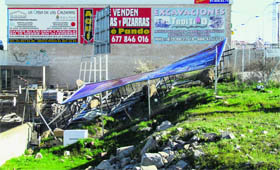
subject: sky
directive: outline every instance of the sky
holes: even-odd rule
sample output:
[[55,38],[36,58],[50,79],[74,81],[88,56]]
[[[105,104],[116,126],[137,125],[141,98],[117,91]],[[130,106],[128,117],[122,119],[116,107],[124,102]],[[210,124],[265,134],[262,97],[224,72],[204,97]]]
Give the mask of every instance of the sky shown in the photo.
[[[272,22],[273,0],[234,0],[232,7],[232,29],[234,33],[235,34],[231,36],[233,40],[238,40],[252,42],[256,41],[257,38],[261,38],[266,42],[272,42],[272,26],[273,26]],[[275,24],[276,26],[275,30],[277,36],[277,20],[275,20]]]

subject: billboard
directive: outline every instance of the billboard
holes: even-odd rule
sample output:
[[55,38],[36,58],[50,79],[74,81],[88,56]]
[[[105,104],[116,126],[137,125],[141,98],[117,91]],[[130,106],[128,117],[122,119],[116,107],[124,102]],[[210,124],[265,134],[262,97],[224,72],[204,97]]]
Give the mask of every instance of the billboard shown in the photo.
[[225,8],[212,8],[202,7],[200,8],[154,8],[153,11],[154,20],[153,37],[153,43],[158,44],[208,44],[220,41],[226,38],[226,33],[225,22],[227,12]]
[[[110,25],[110,38],[111,44],[151,44],[151,8],[111,8]],[[102,8],[81,8],[81,43],[92,43],[94,38],[93,39],[94,31],[94,19],[96,12]],[[89,19],[90,14],[92,14],[92,18]]]
[[78,43],[78,8],[8,8],[8,42],[11,43]]
[[229,4],[230,2],[229,1],[231,0],[195,0],[194,3],[197,4]]

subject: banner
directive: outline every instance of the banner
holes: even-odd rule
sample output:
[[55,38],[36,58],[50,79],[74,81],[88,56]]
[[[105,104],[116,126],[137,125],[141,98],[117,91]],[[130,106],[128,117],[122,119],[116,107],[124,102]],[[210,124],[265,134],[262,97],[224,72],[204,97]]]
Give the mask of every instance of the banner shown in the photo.
[[[110,34],[111,44],[151,44],[151,8],[111,8],[110,25]],[[81,8],[81,43],[93,43],[94,35],[94,19],[96,12],[103,8]],[[92,18],[89,17],[92,13]]]
[[153,11],[154,21],[153,36],[153,40],[155,44],[199,44],[203,43],[208,44],[217,42],[225,39],[226,35],[225,23],[226,15],[226,8],[154,8]]
[[111,43],[114,44],[150,44],[151,42],[151,8],[112,8],[111,11],[110,25],[111,35]]
[[11,43],[78,43],[78,26],[77,28],[78,20],[78,8],[8,8],[8,42]]

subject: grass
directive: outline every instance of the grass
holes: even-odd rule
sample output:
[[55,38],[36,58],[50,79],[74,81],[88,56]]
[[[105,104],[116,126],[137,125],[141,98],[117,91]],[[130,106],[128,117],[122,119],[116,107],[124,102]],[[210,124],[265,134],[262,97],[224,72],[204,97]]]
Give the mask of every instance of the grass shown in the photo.
[[[157,110],[157,114],[153,116],[151,121],[143,121],[135,120],[131,122],[115,120],[110,118],[105,118],[108,132],[104,138],[100,139],[87,139],[66,147],[45,148],[40,150],[43,155],[43,159],[34,159],[34,153],[31,157],[26,155],[7,161],[0,169],[39,169],[69,169],[76,168],[80,169],[88,167],[90,165],[96,165],[103,159],[107,159],[111,154],[115,154],[116,148],[129,145],[135,145],[138,149],[134,154],[135,157],[141,148],[146,137],[152,134],[156,127],[161,121],[168,120],[172,122],[175,126],[169,129],[167,135],[163,137],[163,143],[167,141],[171,135],[175,135],[182,134],[186,131],[190,131],[194,130],[198,131],[201,138],[203,138],[203,133],[215,133],[219,135],[224,131],[228,131],[234,134],[235,139],[223,139],[216,142],[203,142],[202,149],[205,155],[199,159],[188,159],[189,163],[197,166],[201,169],[280,169],[280,99],[280,93],[279,84],[273,84],[263,91],[255,91],[255,86],[242,83],[232,82],[229,83],[221,83],[218,87],[218,92],[222,99],[216,99],[213,88],[205,88],[200,86],[188,88],[175,88],[164,97],[158,103],[152,102],[152,107],[153,111]],[[94,122],[83,126],[94,136],[98,127]],[[146,103],[142,102],[137,107],[138,111],[147,117]],[[63,152],[68,149],[71,153],[71,157],[64,157]],[[140,131],[146,127],[152,127],[153,131]],[[183,127],[183,132],[178,133],[177,127]],[[107,152],[107,156],[101,157],[101,152]],[[138,127],[136,132],[132,130],[132,126]],[[86,159],[85,155],[91,156],[93,159]],[[179,152],[187,152],[184,149]]]

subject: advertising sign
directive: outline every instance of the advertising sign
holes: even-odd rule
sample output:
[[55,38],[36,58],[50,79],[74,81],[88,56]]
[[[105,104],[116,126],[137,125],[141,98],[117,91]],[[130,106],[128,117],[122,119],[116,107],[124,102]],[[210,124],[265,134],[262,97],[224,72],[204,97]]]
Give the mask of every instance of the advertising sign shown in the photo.
[[11,43],[78,43],[78,26],[77,28],[78,20],[78,9],[76,8],[22,8],[8,8],[8,42]]
[[110,25],[111,35],[111,43],[114,44],[150,44],[151,42],[151,8],[112,8],[111,11]]
[[80,42],[83,44],[93,43],[94,39],[94,18],[96,14],[96,12],[102,9],[103,8],[81,8],[80,15],[81,16],[80,19],[81,23],[80,28],[81,35],[80,36]]
[[229,4],[230,3],[229,0],[195,0],[194,3],[197,4]]
[[[111,8],[110,25],[110,34],[111,44],[151,44],[151,8]],[[94,18],[97,11],[101,10],[101,8],[88,8],[84,9],[81,9],[81,43],[93,43],[94,27]],[[87,17],[92,13],[93,18],[91,20]]]
[[226,12],[226,8],[154,8],[153,11],[154,19],[153,40],[155,44],[182,44],[195,43],[199,44],[204,43],[208,43],[206,44],[217,42],[225,39],[226,33],[225,24]]

